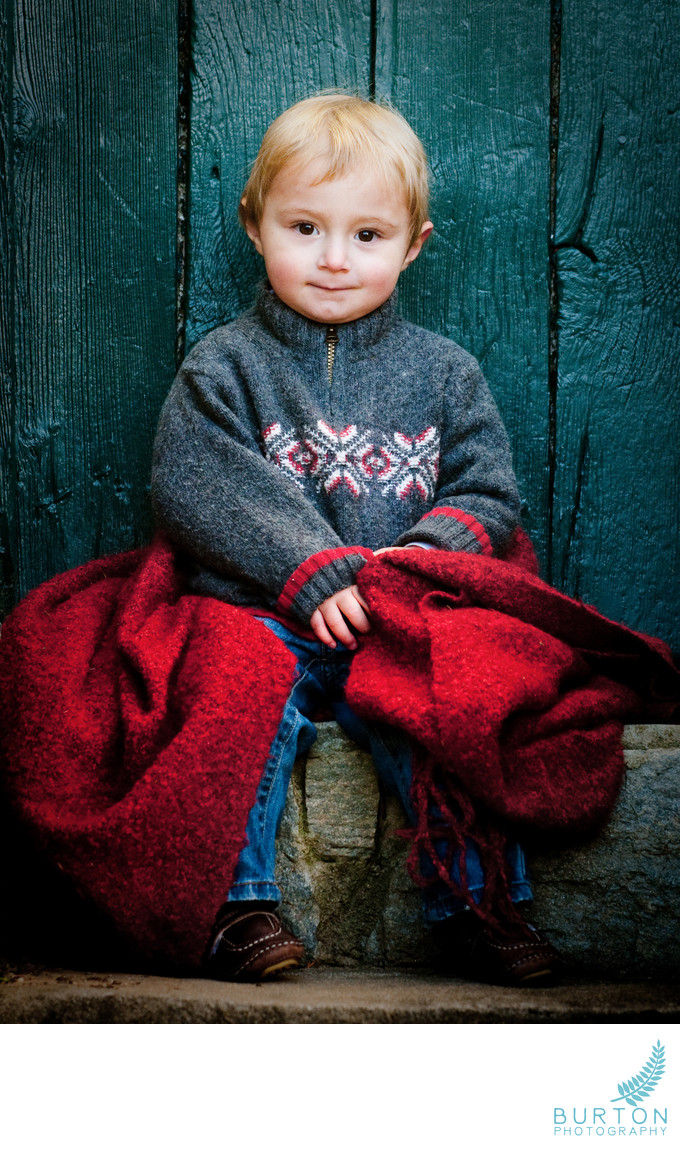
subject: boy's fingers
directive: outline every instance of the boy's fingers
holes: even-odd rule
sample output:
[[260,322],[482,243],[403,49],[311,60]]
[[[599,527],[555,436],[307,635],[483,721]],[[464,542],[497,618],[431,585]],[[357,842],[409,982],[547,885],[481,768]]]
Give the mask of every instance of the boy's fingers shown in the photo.
[[362,633],[367,633],[371,628],[370,618],[365,613],[361,606],[357,602],[356,607],[343,608],[343,613],[348,620],[355,629]]
[[363,633],[367,632],[370,628],[370,621],[359,602],[355,600],[353,596],[348,596],[344,599],[336,603],[341,612],[354,628]]
[[356,587],[352,586],[336,593],[320,605],[310,618],[310,625],[313,632],[319,640],[330,647],[335,647],[335,638],[353,651],[357,646],[356,637],[349,628],[348,621],[355,630],[361,633],[367,633],[371,627],[367,604]]
[[370,610],[367,603],[356,586],[353,585],[350,589],[350,592],[360,605],[367,616],[370,616]]
[[321,608],[325,623],[337,639],[350,649],[355,649],[357,645],[356,640],[349,629],[344,617],[339,608],[334,602],[326,602]]
[[313,613],[310,619],[310,627],[318,639],[325,644],[335,648],[336,643],[326,625],[321,611],[317,608]]
[[371,629],[370,619],[366,612],[367,606],[359,594],[354,594],[354,588],[349,588],[339,596],[335,600],[338,607],[354,628],[363,633],[367,632]]

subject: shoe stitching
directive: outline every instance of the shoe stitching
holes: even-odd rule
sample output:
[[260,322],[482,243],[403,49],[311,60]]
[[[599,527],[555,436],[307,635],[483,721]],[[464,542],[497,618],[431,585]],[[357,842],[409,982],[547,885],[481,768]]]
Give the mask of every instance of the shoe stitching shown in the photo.
[[253,917],[266,917],[275,921],[280,926],[281,924],[273,911],[263,910],[232,910],[218,919],[214,925],[220,929],[227,929],[234,925],[247,920]]
[[492,942],[488,939],[489,946],[497,952],[501,961],[504,955],[509,955],[510,950],[519,950],[526,949],[514,961],[503,964],[501,972],[508,974],[522,965],[529,964],[537,960],[543,962],[545,971],[552,971],[552,963],[558,959],[556,953],[545,946],[541,948],[524,949],[528,943],[503,946]]
[[210,948],[210,959],[214,959],[220,946],[224,946],[234,956],[253,948],[272,938],[278,938],[278,941],[260,951],[265,952],[277,945],[285,946],[286,944],[301,945],[298,939],[288,933],[274,915],[267,913],[267,917],[272,917],[276,923],[277,929],[250,942],[238,945],[225,936],[231,928],[251,917],[260,915],[262,911],[252,911],[243,913],[223,926],[215,936]]
[[[498,972],[508,976],[520,966],[537,961],[543,961],[545,972],[553,972],[553,964],[559,961],[559,956],[549,942],[542,941],[537,943],[529,939],[525,942],[511,943],[504,944],[480,933],[474,940],[468,959],[469,968],[477,961],[484,961],[484,947],[486,946],[490,957],[495,952],[498,961],[502,963],[502,967]],[[518,955],[515,961],[503,963],[503,957],[509,957],[512,951],[522,951],[526,951]]]
[[546,952],[551,952],[552,946],[547,942],[538,942],[538,948],[536,942],[530,939],[526,941],[517,943],[499,943],[488,937],[483,939],[484,943],[500,952],[506,952],[531,947],[533,952],[538,952],[539,947]]
[[[509,970],[515,969],[518,966],[522,965],[525,960],[528,961],[532,958],[539,958],[545,956],[537,953],[532,954],[526,955],[526,958],[522,958],[510,964],[507,968]],[[548,970],[552,968],[551,966],[546,966],[545,969]]]
[[[266,947],[257,953],[252,955],[234,971],[232,976],[235,977],[246,969],[256,959],[270,950],[280,948],[286,945],[286,943],[275,943]],[[298,957],[298,960],[301,960],[301,955],[292,954],[291,957]],[[297,943],[302,949],[301,943]]]
[[[219,934],[216,943],[213,947],[213,953],[217,947],[223,943],[230,948],[231,951],[235,953],[243,952],[254,947],[271,938],[279,937],[283,931],[279,930],[272,932],[243,945],[236,945],[224,936],[226,929]],[[278,944],[283,944],[283,940]]]

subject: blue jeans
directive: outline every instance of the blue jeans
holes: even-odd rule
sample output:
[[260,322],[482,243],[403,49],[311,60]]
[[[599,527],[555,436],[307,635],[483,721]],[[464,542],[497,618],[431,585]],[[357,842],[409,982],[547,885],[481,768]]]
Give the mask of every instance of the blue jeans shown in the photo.
[[[388,791],[400,799],[412,825],[416,821],[410,798],[412,759],[408,737],[394,727],[362,720],[347,704],[344,694],[353,652],[339,643],[334,650],[317,641],[301,638],[276,620],[263,617],[262,621],[298,658],[294,683],[268,757],[246,827],[248,843],[240,853],[227,901],[262,900],[281,901],[281,895],[274,878],[276,837],[296,756],[309,750],[316,738],[316,730],[311,718],[321,705],[329,706],[335,719],[352,739],[371,753],[379,779]],[[437,922],[467,907],[441,879],[424,889],[424,917],[427,922]],[[518,842],[508,846],[507,856],[513,901],[531,900],[533,894],[527,880],[524,854]],[[466,840],[466,859],[468,886],[476,901],[480,901],[484,876],[478,852],[471,840]],[[423,864],[423,875],[432,874],[432,863],[425,857]],[[459,878],[458,861],[454,858],[451,876]],[[443,858],[446,844],[440,842]]]

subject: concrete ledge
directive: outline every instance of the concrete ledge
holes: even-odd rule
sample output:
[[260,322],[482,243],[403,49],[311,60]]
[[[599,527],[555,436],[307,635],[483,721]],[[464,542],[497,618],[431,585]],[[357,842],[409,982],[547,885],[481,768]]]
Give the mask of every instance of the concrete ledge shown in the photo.
[[[321,723],[318,740],[307,758],[297,763],[279,837],[278,876],[284,895],[283,915],[306,944],[311,961],[367,972],[403,968],[419,973],[431,966],[434,948],[421,920],[420,892],[411,885],[404,864],[408,846],[393,832],[405,823],[399,803],[380,793],[370,757],[349,741],[334,723]],[[626,782],[614,816],[604,832],[592,841],[559,850],[533,847],[529,859],[536,896],[533,916],[578,971],[589,977],[674,980],[680,972],[680,727],[639,725],[625,730]],[[9,977],[35,963],[56,967],[133,969],[115,936],[79,900],[67,882],[6,827],[0,825],[0,868],[13,877],[6,883],[0,958],[8,962]],[[31,981],[33,1009],[39,995],[39,983]],[[56,1001],[62,1001],[62,982],[56,982]]]
[[247,986],[202,980],[116,974],[93,974],[57,970],[11,977],[0,986],[0,1023],[7,1024],[165,1024],[313,1024],[338,1023],[355,1024],[552,1023],[675,1022],[680,1020],[680,986],[655,984],[575,984],[540,990],[505,989],[445,979],[426,973],[345,970],[313,968],[290,975],[276,983]]
[[[318,739],[307,758],[297,764],[279,838],[278,879],[284,893],[284,916],[318,961],[342,965],[426,965],[432,960],[431,942],[421,921],[420,895],[407,876],[404,863],[409,848],[393,831],[406,823],[398,802],[381,794],[369,756],[352,743],[334,723],[320,723]],[[566,957],[581,967],[607,975],[636,974],[675,975],[680,967],[680,726],[637,725],[626,728],[624,742],[628,774],[615,814],[602,834],[589,842],[557,850],[533,848],[528,856],[536,896],[534,920],[544,927]]]

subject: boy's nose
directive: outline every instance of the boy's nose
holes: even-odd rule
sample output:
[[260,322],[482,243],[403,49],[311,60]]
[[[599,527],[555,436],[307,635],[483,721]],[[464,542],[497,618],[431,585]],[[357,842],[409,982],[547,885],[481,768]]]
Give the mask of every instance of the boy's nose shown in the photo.
[[340,237],[329,237],[323,247],[319,259],[319,266],[327,268],[334,271],[349,269],[349,252],[347,242]]

